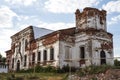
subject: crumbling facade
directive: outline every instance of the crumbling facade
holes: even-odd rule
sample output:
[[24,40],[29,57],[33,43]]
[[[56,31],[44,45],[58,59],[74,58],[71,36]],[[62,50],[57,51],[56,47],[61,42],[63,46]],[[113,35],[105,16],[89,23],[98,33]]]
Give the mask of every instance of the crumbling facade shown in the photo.
[[49,65],[62,68],[64,66],[69,64],[70,66],[77,67],[82,67],[92,65],[99,65],[106,64],[113,65],[113,37],[112,39],[113,35],[111,33],[107,32],[106,19],[106,12],[105,10],[101,10],[101,11],[95,8],[91,8],[87,7],[81,13],[78,8],[75,13],[76,19],[76,27],[54,31],[46,29],[30,26],[12,36],[11,37],[12,41],[10,50],[6,51],[7,58],[7,62],[9,66],[9,70],[14,70],[27,69],[32,67],[36,65],[36,64],[39,65],[44,66]]

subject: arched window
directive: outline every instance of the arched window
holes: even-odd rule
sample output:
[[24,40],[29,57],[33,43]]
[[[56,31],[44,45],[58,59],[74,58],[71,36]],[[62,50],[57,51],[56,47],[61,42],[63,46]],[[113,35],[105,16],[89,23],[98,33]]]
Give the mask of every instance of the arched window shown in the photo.
[[85,51],[84,47],[80,47],[80,58],[83,59],[85,58]]
[[24,66],[26,66],[27,56],[28,55],[24,55]]
[[103,24],[103,22],[102,19],[103,19],[100,15],[100,24]]
[[21,42],[19,42],[19,53],[21,50]]
[[50,48],[50,60],[54,60],[54,48]]
[[80,47],[80,66],[83,64],[85,64],[85,47],[81,46],[83,47]]
[[104,64],[106,64],[106,55],[104,51],[103,50],[100,52],[101,64],[101,65]]
[[14,57],[12,60],[12,68],[14,68]]
[[46,61],[47,59],[47,50],[44,50],[43,56],[43,60]]
[[21,70],[20,69],[20,61],[18,59],[17,64],[16,72],[17,71]]
[[41,60],[41,52],[39,51],[37,55],[37,60],[39,64]]
[[32,65],[34,65],[35,61],[35,53],[33,53],[32,56]]
[[25,43],[25,51],[27,48],[28,42],[26,38]]

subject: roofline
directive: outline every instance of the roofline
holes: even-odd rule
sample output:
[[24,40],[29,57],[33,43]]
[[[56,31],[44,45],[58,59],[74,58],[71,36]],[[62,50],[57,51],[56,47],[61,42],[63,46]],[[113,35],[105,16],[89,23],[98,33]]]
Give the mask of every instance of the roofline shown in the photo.
[[41,37],[36,39],[36,40],[40,40],[47,37],[47,36],[51,36],[61,32],[61,31],[71,29],[73,29],[77,27],[73,27],[71,28],[61,29],[50,33],[45,35]]
[[57,31],[55,31],[45,35],[38,38],[35,40],[40,40],[48,36],[51,36],[60,32],[59,31],[58,29]]
[[20,33],[29,29],[30,27],[32,29],[33,26],[31,25],[23,29],[11,36],[11,38],[12,38]]
[[[40,27],[33,26],[31,25],[23,29],[11,36],[11,38],[12,38],[20,33],[29,29],[29,28],[32,29],[33,29],[33,27],[39,28]],[[50,30],[53,31],[53,30],[45,28],[40,28],[42,29]]]

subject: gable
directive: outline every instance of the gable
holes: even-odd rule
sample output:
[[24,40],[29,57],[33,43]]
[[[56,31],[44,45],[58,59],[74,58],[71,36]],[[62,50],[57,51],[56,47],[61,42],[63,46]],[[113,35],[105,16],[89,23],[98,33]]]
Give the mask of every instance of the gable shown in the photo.
[[52,30],[46,29],[45,28],[41,28],[33,26],[34,38],[36,39],[46,35],[55,31]]

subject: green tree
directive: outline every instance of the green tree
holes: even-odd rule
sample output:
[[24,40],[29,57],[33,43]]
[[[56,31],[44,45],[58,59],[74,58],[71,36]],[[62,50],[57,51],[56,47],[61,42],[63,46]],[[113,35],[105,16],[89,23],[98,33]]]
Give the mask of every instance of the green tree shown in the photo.
[[114,61],[114,65],[116,66],[120,66],[120,61],[116,59]]
[[0,54],[0,60],[2,57],[1,52]]
[[6,60],[6,58],[1,55],[1,52],[0,55],[0,64],[5,64]]

